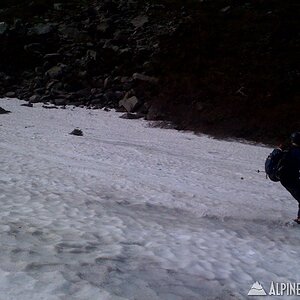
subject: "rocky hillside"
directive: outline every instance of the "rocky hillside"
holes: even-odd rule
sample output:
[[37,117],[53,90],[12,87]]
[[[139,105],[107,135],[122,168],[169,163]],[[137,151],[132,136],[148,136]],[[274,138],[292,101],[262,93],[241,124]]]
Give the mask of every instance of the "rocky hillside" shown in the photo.
[[288,135],[291,131],[300,130],[299,67],[299,21],[300,5],[298,0],[254,0],[250,1],[220,0],[201,1],[157,0],[142,1],[86,0],[52,1],[40,0],[20,1],[2,0],[0,6],[0,96],[19,97],[32,103],[42,102],[65,106],[69,104],[94,108],[113,107],[135,113],[148,119],[172,120],[178,129],[189,129],[221,136],[230,136],[265,142],[276,142]]

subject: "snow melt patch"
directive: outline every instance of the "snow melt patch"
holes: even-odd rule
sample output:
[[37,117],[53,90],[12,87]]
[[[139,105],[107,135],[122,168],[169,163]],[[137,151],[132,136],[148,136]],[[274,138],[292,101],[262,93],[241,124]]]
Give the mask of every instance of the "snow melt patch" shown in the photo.
[[[285,226],[285,222],[293,217],[298,205],[282,187],[264,179],[264,174],[255,172],[263,168],[264,160],[270,149],[251,145],[220,141],[187,133],[148,127],[147,122],[120,119],[115,112],[94,111],[76,108],[53,110],[44,109],[38,104],[31,108],[20,106],[21,101],[14,99],[1,99],[0,106],[13,113],[0,116],[0,202],[0,281],[1,299],[139,299],[143,300],[152,299],[244,299],[254,282],[300,282],[299,272],[296,267],[300,262],[299,254],[300,228]],[[81,137],[68,135],[76,126],[85,134]]]

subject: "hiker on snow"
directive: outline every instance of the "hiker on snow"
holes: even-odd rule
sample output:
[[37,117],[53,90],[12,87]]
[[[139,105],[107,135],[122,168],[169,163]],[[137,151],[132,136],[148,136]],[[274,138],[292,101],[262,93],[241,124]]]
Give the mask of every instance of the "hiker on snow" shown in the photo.
[[291,194],[298,202],[298,216],[294,221],[300,224],[300,159],[300,132],[296,132],[291,135],[290,140],[290,144],[286,146],[281,146],[273,151],[267,158],[265,166],[266,172],[269,178],[273,181],[280,181],[281,183]]

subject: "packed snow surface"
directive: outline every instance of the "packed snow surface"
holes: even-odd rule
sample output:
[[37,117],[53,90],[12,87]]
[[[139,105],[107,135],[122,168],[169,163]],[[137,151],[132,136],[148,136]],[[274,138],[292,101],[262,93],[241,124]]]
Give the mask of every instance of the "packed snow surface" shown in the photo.
[[[270,149],[266,147],[213,139],[188,133],[150,127],[146,121],[121,120],[118,113],[77,108],[57,109],[45,109],[38,103],[32,108],[20,106],[23,102],[15,99],[1,99],[0,106],[12,112],[0,116],[0,202],[0,299],[39,299],[122,300],[126,299],[147,300],[245,299],[254,282],[259,281],[266,289],[270,282],[300,282],[300,227],[285,224],[297,215],[297,202],[279,185],[266,180],[265,174],[256,172],[264,169],[264,161]],[[81,137],[68,134],[77,126],[85,134]]]

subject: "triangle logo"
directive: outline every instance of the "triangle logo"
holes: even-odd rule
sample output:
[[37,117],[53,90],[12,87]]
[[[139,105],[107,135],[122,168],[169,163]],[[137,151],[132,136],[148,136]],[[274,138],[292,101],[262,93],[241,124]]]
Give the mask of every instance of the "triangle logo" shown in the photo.
[[257,280],[252,286],[248,293],[248,296],[266,296],[267,294],[263,287],[262,286]]

